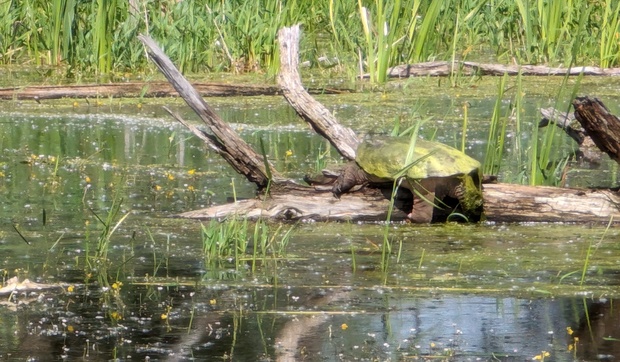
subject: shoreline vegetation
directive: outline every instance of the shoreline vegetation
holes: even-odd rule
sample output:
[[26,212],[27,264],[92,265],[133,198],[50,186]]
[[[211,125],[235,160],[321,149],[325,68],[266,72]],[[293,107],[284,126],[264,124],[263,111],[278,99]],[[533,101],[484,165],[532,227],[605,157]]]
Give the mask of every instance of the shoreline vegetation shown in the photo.
[[182,0],[157,1],[133,0],[126,1],[102,0],[87,2],[72,0],[7,0],[0,3],[0,65],[16,65],[51,69],[52,74],[75,81],[93,77],[100,81],[114,81],[154,72],[136,35],[145,33],[156,40],[184,73],[214,72],[275,74],[279,65],[276,36],[279,28],[301,23],[305,34],[300,45],[301,58],[312,67],[351,77],[367,74],[372,83],[385,83],[389,67],[402,64],[414,64],[432,61],[493,63],[512,65],[546,65],[553,67],[591,66],[610,68],[620,66],[620,3],[610,0],[517,0],[513,1],[453,0],[446,1],[414,0],[337,1],[333,0],[304,1],[262,0],[251,2],[237,0],[197,2]]

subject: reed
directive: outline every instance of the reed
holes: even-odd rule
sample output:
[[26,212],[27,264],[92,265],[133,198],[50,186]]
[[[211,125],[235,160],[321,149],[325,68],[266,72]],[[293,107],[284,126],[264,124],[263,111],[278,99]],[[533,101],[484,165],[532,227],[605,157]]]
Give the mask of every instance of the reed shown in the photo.
[[497,175],[499,173],[502,157],[504,150],[504,146],[506,135],[507,115],[502,117],[503,108],[502,103],[506,87],[507,75],[504,75],[499,81],[496,101],[494,106],[489,129],[485,158],[483,165],[483,174]]
[[620,57],[620,47],[619,43],[620,25],[620,2],[609,0],[604,1],[604,14],[602,19],[600,47],[600,54],[599,67],[607,67],[618,64]]
[[250,261],[252,273],[256,271],[259,259],[264,262],[269,258],[274,260],[286,256],[286,249],[295,229],[295,225],[285,229],[283,225],[279,225],[275,230],[266,222],[259,219],[252,227],[247,219],[232,218],[221,222],[212,219],[207,225],[202,224],[201,231],[205,264],[212,268],[218,268],[229,262],[233,262],[236,270],[243,270],[245,261]]
[[620,51],[617,38],[620,28],[620,4],[611,0],[593,1],[585,0],[526,0],[504,1],[462,0],[439,1],[421,0],[363,0],[344,2],[329,0],[305,1],[259,0],[252,2],[237,0],[203,2],[181,1],[150,2],[138,1],[138,8],[133,8],[126,2],[115,0],[100,0],[88,2],[73,0],[8,0],[0,2],[0,64],[17,63],[66,67],[68,76],[108,75],[113,79],[117,73],[147,72],[150,66],[144,57],[142,46],[136,40],[137,33],[146,33],[156,39],[183,72],[224,71],[274,73],[278,62],[276,35],[280,27],[300,23],[305,26],[300,55],[318,65],[318,57],[332,51],[347,72],[356,70],[355,58],[365,63],[373,82],[384,82],[387,70],[394,64],[438,59],[453,60],[476,56],[474,49],[480,49],[483,54],[495,54],[497,61],[505,62],[565,64],[576,59],[585,64],[597,63],[604,68],[620,64]]

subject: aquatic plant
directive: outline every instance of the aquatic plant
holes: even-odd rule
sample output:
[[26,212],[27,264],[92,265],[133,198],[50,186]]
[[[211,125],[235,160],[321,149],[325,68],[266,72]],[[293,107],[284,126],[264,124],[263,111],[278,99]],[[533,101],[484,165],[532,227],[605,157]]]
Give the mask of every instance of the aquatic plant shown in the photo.
[[[508,114],[502,115],[503,109],[502,104],[508,76],[504,75],[498,83],[497,97],[494,106],[489,128],[485,157],[483,164],[483,174],[497,175],[499,173],[506,137],[506,130]],[[505,111],[507,113],[510,111]]]
[[[223,265],[226,261],[234,263],[235,269],[241,270],[247,260],[251,261],[251,268],[252,272],[256,271],[258,260],[266,261],[269,256],[272,260],[285,256],[286,250],[294,229],[294,225],[284,230],[281,224],[274,231],[268,223],[260,219],[254,224],[253,231],[247,219],[232,218],[224,221],[211,220],[208,224],[202,224],[201,229],[203,252],[206,265],[214,267]],[[247,253],[250,248],[252,253]]]

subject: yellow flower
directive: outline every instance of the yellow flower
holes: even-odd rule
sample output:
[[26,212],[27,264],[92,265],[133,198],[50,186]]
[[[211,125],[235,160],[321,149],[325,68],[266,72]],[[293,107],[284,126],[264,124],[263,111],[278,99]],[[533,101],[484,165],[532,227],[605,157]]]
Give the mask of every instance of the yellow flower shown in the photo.
[[122,319],[122,315],[116,311],[113,311],[110,315],[110,317],[114,320],[118,320]]
[[574,332],[570,326],[568,327],[566,327],[567,333],[570,335],[572,335]]
[[167,177],[168,179],[172,181],[173,180],[175,179],[174,175],[173,175],[169,173],[168,172]]
[[344,322],[341,326],[341,329],[344,330],[348,329],[348,325],[345,323]]
[[85,177],[84,179],[86,183],[91,183],[91,181],[90,177],[86,176]]
[[194,186],[190,185],[188,186],[187,187],[188,191],[192,191],[192,193],[195,189]]
[[75,286],[71,285],[67,287],[67,291],[70,293],[74,292],[74,287]]
[[164,320],[166,320],[168,318],[168,314],[166,313],[162,313],[161,315],[161,319]]
[[153,188],[155,191],[160,191],[162,187],[159,185],[154,185]]
[[190,176],[195,174],[196,170],[195,169],[191,169],[186,172],[190,175]]
[[285,156],[288,157],[292,156],[293,154],[292,150],[288,149],[290,150],[288,150],[285,152]]
[[115,282],[114,284],[113,282],[112,289],[115,290],[120,290],[120,289],[123,284],[122,282]]
[[79,105],[77,101],[74,101],[73,103],[73,107],[78,107]]
[[73,332],[74,331],[74,327],[72,325],[68,325],[67,327],[67,331],[69,332]]
[[209,301],[210,305],[215,305],[217,304],[217,300],[216,299],[212,299]]

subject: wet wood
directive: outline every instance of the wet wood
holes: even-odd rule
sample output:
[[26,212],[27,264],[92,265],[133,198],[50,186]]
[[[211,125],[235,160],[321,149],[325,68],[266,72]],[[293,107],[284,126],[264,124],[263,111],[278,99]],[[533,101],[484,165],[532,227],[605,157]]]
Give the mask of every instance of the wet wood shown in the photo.
[[[452,62],[444,61],[436,61],[414,64],[404,64],[393,67],[388,70],[388,76],[394,78],[399,78],[429,76],[448,76],[453,74],[474,75],[491,75],[500,76],[505,74],[510,75],[517,75],[548,76],[581,75],[600,76],[620,75],[620,68],[602,68],[586,66],[568,68],[556,67],[551,67],[539,65],[511,65],[491,64],[461,61]],[[362,78],[369,78],[370,74],[363,74]]]
[[572,102],[575,109],[575,117],[582,126],[587,134],[599,149],[610,156],[615,161],[620,163],[620,119],[609,112],[609,111],[601,101],[595,98],[583,97],[578,97]]
[[278,85],[282,88],[283,94],[289,103],[304,120],[319,134],[326,138],[338,151],[343,157],[349,160],[355,160],[355,151],[360,140],[350,128],[342,126],[327,108],[313,98],[303,87],[298,69],[298,62],[300,30],[298,24],[289,28],[283,28],[279,30],[278,35],[280,54],[280,69],[277,79]]
[[[26,99],[37,100],[71,98],[106,98],[110,97],[117,98],[130,98],[175,97],[179,94],[169,82],[129,82],[128,83],[94,84],[59,86],[33,86],[0,88],[0,99],[10,100],[15,99]],[[282,95],[282,92],[278,86],[274,86],[243,84],[227,84],[211,82],[200,82],[191,84],[201,96],[208,97]],[[315,88],[307,90],[310,94],[339,94],[353,92],[353,90],[329,88],[320,89]]]

